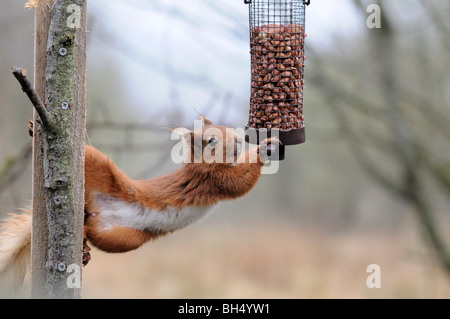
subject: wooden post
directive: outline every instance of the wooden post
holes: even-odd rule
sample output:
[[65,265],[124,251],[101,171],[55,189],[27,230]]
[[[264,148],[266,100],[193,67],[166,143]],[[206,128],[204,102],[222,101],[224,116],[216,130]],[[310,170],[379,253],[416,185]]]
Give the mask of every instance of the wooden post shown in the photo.
[[[38,125],[36,125],[39,116],[36,110],[34,110],[33,145],[32,204],[32,251],[31,262],[32,284],[32,297],[37,298],[43,295],[43,287],[45,286],[46,268],[40,265],[45,265],[47,258],[48,237],[46,204],[44,182],[43,149],[42,139]],[[49,0],[47,1],[38,1],[35,13],[35,34],[34,79],[34,87],[38,96],[43,100],[45,96],[45,87],[46,53],[48,34],[50,23],[50,12],[53,1]]]
[[33,168],[32,288],[32,298],[81,298],[81,278],[84,207],[84,174],[86,67],[87,0],[42,0],[37,1],[35,29],[35,90],[44,102],[48,115],[48,124],[35,112],[34,121]]

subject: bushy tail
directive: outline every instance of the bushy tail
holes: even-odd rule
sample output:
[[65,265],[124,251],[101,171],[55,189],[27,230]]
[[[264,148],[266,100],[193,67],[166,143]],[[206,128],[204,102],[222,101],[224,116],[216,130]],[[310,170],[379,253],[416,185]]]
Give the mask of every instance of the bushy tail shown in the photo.
[[[25,4],[25,8],[36,8],[37,6],[37,4],[38,0],[28,0]],[[57,0],[46,0],[48,6],[54,5],[52,4]]]
[[0,227],[0,287],[1,293],[9,293],[13,294],[15,289],[21,286],[24,278],[29,267],[31,256],[31,212],[27,212],[22,214],[12,214],[8,219],[4,221]]

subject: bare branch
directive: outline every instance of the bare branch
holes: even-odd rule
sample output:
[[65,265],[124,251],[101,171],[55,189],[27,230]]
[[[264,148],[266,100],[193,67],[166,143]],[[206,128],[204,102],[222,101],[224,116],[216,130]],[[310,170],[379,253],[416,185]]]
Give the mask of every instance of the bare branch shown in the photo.
[[125,122],[120,122],[104,121],[100,122],[94,121],[90,121],[87,125],[89,130],[95,130],[99,129],[100,130],[110,129],[114,130],[133,131],[157,131],[162,129],[157,127],[152,123],[147,123]]
[[123,152],[142,153],[146,153],[155,152],[155,150],[160,149],[167,144],[166,140],[161,142],[156,142],[142,143],[137,145],[135,144],[121,143],[123,144],[107,144],[97,143],[95,144],[96,148],[101,149],[110,149],[114,152],[123,153]]
[[15,77],[19,82],[21,84],[22,90],[26,93],[33,105],[40,117],[43,125],[47,131],[52,131],[53,127],[53,122],[52,118],[50,114],[47,110],[45,106],[27,78],[26,76],[27,70],[23,68],[19,68],[13,67],[12,72]]

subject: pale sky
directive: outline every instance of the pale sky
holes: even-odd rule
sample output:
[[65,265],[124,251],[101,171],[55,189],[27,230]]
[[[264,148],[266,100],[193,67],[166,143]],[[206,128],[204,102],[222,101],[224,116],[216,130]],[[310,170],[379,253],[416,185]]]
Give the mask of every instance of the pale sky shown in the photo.
[[[250,83],[250,59],[248,37],[248,7],[240,0],[195,0],[183,1],[175,0],[153,1],[96,0],[89,2],[90,14],[95,17],[93,40],[88,54],[106,54],[103,45],[110,48],[112,43],[115,48],[111,51],[121,65],[125,74],[129,74],[128,87],[138,99],[141,94],[144,103],[138,103],[137,110],[144,113],[148,112],[148,106],[163,108],[174,102],[168,98],[176,86],[179,100],[185,107],[187,116],[195,117],[189,106],[201,109],[211,102],[211,96],[217,92],[215,103],[218,109],[221,103],[229,105],[226,115],[244,122],[247,115],[242,110],[242,105],[248,103]],[[306,44],[328,49],[332,46],[334,37],[348,37],[365,27],[365,18],[357,16],[350,1],[346,0],[311,0],[311,4],[306,11],[306,32],[308,36]]]

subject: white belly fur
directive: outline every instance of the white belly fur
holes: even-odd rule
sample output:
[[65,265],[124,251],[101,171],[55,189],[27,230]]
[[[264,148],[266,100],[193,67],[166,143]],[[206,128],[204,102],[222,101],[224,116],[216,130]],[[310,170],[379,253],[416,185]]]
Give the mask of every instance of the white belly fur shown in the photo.
[[161,211],[148,208],[137,202],[127,203],[115,197],[102,194],[96,195],[96,201],[105,229],[110,229],[116,225],[145,231],[156,232],[156,233],[173,231],[184,227],[200,219],[213,209],[212,208],[216,205],[195,207],[193,206],[186,207],[181,209],[177,209],[173,207],[167,207],[167,209]]

